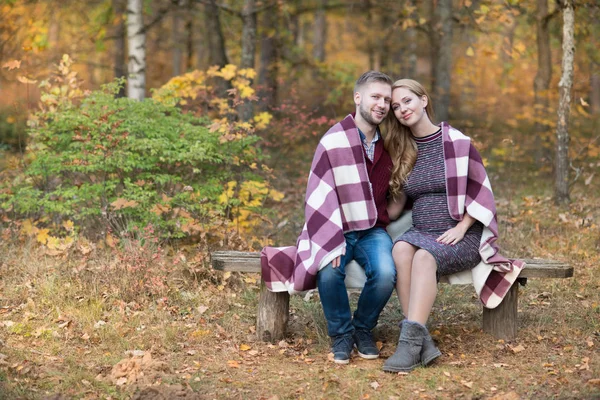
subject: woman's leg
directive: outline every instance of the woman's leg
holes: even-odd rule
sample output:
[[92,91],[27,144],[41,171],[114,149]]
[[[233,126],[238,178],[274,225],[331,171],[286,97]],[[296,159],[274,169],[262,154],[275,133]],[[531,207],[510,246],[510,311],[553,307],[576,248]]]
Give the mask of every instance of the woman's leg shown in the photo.
[[413,261],[413,259],[418,248],[404,241],[395,242],[392,253],[397,273],[396,288],[398,296],[404,316],[408,317],[411,286],[411,276]]
[[429,316],[437,295],[437,276],[436,278],[437,264],[435,259],[430,253],[422,249],[418,249],[414,254],[412,262],[412,269],[410,285],[410,293],[408,314],[405,314],[408,319],[419,323],[425,325]]

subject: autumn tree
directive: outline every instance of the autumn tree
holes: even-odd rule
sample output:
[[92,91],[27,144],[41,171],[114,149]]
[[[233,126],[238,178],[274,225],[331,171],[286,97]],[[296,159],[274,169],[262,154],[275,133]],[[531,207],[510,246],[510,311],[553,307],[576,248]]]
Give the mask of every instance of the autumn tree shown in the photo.
[[538,166],[541,161],[543,154],[542,138],[545,137],[550,127],[548,123],[549,93],[549,89],[552,76],[552,68],[549,23],[555,13],[548,10],[548,0],[536,0],[536,29],[538,68],[534,83],[534,126],[533,133],[535,137],[536,148],[535,153],[536,162]]
[[127,97],[139,100],[143,100],[145,96],[146,66],[146,37],[143,22],[142,8],[143,4],[142,0],[127,0],[127,27],[128,49],[128,68],[129,78],[127,88]]
[[450,87],[452,60],[452,46],[453,42],[452,37],[453,29],[452,6],[452,0],[443,0],[433,1],[431,3],[433,14],[432,26],[430,31],[431,45],[432,79],[432,95],[435,101],[436,118],[441,121],[446,121],[449,117],[450,95]]
[[559,99],[557,129],[556,134],[557,138],[556,153],[555,176],[555,199],[558,204],[566,204],[570,201],[569,194],[569,156],[568,152],[569,148],[569,117],[571,102],[571,90],[573,82],[573,64],[575,48],[574,33],[574,12],[572,0],[563,0],[561,6],[563,14],[563,33],[561,78],[559,84]]

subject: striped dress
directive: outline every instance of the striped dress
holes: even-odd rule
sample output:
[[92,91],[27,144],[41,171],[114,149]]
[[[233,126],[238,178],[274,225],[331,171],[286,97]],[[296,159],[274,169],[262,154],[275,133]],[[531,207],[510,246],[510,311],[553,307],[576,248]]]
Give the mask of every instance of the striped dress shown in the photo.
[[441,277],[474,268],[480,261],[479,249],[483,226],[479,221],[471,226],[461,241],[454,245],[447,245],[436,242],[437,238],[446,231],[456,226],[458,222],[451,218],[448,209],[444,161],[442,132],[441,128],[437,133],[421,138],[415,138],[418,150],[416,163],[404,187],[405,194],[413,200],[412,216],[413,220],[413,226],[396,240],[407,242],[432,254],[437,263],[437,277]]

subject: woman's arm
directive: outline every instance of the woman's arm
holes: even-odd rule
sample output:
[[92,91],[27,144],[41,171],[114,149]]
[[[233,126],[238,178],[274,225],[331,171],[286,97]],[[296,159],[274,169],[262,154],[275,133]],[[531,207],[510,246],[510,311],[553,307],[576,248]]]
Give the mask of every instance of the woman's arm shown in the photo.
[[466,211],[462,219],[455,227],[450,229],[436,239],[436,241],[444,244],[448,244],[453,245],[461,241],[469,228],[476,222],[476,218],[471,217]]
[[398,219],[403,209],[406,204],[406,196],[402,192],[399,199],[390,199],[389,198],[387,208],[388,215],[391,221]]

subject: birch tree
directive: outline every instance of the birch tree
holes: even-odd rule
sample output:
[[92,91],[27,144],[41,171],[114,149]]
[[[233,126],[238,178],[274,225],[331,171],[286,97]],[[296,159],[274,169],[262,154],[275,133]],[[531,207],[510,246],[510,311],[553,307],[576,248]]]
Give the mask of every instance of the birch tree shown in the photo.
[[575,45],[574,34],[574,17],[573,0],[563,0],[561,4],[563,11],[563,16],[562,73],[559,85],[559,98],[557,128],[556,134],[557,138],[556,152],[555,177],[555,201],[559,204],[569,204],[569,158],[568,154],[569,144],[569,117],[571,101],[571,90],[573,82],[573,69]]
[[129,75],[127,89],[127,97],[139,100],[143,100],[145,96],[146,52],[146,37],[143,23],[142,8],[142,0],[127,0],[127,28],[128,50],[128,71]]

